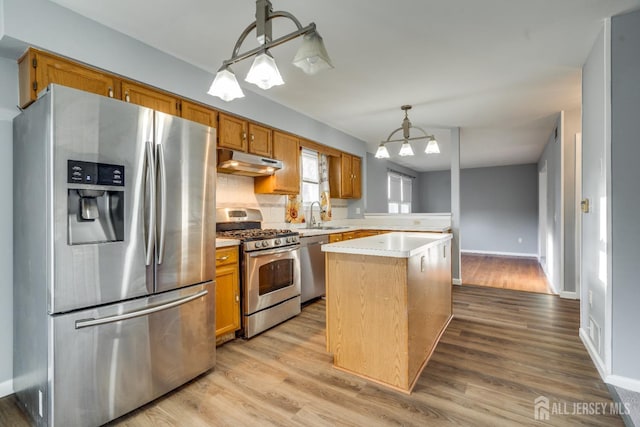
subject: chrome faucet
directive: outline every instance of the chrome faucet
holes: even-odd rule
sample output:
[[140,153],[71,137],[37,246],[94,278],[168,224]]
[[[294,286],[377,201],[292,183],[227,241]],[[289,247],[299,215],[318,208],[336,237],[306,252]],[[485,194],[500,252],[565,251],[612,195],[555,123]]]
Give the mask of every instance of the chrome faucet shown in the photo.
[[313,215],[313,208],[314,204],[317,204],[319,209],[319,215],[321,212],[321,205],[319,201],[315,201],[313,202],[312,202],[309,208],[309,221],[307,224],[307,228],[310,228],[321,225],[319,220],[317,223],[316,220],[314,216]]

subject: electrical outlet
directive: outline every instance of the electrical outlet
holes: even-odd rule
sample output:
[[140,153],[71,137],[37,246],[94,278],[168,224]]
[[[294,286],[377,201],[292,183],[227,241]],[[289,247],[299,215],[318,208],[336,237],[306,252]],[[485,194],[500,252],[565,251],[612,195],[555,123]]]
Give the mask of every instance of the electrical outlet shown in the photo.
[[593,294],[592,290],[589,290],[588,293],[588,298],[590,309],[593,305]]
[[361,212],[361,211],[360,207],[356,207],[356,214],[360,214]]
[[517,240],[517,241],[520,245],[523,241],[522,237],[519,237]]

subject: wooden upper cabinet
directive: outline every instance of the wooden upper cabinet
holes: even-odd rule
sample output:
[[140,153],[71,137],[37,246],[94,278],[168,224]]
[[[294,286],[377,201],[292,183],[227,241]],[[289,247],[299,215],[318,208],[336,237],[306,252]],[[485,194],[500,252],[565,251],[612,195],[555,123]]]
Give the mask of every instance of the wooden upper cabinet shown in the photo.
[[96,69],[92,68],[31,48],[18,60],[19,68],[19,100],[20,106],[24,108],[37,99],[37,95],[49,85],[53,83],[109,97],[119,97],[119,78]]
[[346,153],[343,153],[338,157],[333,156],[329,158],[329,172],[331,197],[336,198],[361,198],[361,187],[362,183],[361,172],[361,158],[357,156],[353,156]]
[[359,199],[362,197],[361,192],[362,183],[361,166],[361,158],[357,156],[352,156],[351,162],[352,166],[353,181],[352,182],[352,197],[355,199]]
[[179,98],[167,93],[162,92],[144,85],[139,84],[128,81],[123,81],[121,88],[121,96],[124,101],[150,108],[154,110],[177,116],[179,115]]
[[247,152],[247,123],[245,120],[225,114],[221,113],[219,115],[218,140],[218,146],[222,148],[227,148]]
[[256,193],[273,194],[298,194],[300,191],[300,147],[298,138],[294,136],[277,131],[273,131],[273,158],[283,161],[283,167],[270,176],[264,177],[256,177],[254,181],[254,188]]
[[218,116],[217,111],[202,105],[183,100],[181,102],[181,117],[189,120],[203,124],[210,127],[217,128]]
[[249,133],[248,152],[254,154],[267,157],[272,157],[272,130],[269,128],[252,123],[248,123],[248,127]]

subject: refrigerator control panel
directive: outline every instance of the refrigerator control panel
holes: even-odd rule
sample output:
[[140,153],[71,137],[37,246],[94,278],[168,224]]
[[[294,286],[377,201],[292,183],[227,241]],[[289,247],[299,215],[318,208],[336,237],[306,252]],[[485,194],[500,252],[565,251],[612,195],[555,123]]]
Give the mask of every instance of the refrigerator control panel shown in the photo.
[[125,178],[123,165],[117,165],[79,161],[73,160],[68,160],[68,183],[101,185],[114,186],[124,186]]

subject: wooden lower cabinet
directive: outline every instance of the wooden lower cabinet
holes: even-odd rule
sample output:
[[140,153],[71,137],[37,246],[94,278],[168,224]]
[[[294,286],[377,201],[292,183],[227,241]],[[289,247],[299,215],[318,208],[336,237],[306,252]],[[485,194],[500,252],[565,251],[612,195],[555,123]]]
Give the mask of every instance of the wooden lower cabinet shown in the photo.
[[219,343],[235,338],[235,333],[240,327],[240,308],[238,246],[221,248],[216,250],[216,295],[215,308],[216,326],[216,341]]

